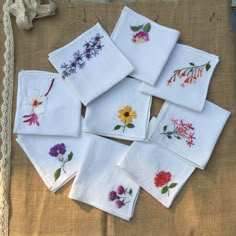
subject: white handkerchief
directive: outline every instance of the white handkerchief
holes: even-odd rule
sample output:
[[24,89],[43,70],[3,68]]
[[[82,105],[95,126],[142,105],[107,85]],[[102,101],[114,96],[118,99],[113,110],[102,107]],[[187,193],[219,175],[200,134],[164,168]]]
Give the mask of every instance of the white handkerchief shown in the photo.
[[61,75],[72,90],[77,95],[84,105],[86,105],[93,100],[108,90],[132,72],[134,68],[121,52],[117,48],[113,43],[108,35],[98,22],[96,25],[65,46],[49,54],[49,60]]
[[130,140],[144,140],[146,136],[150,113],[151,101],[152,101],[151,96],[138,92],[138,87],[140,84],[140,82],[134,79],[130,78],[126,78],[107,92],[102,96],[98,98],[87,106],[85,118],[85,131],[106,136],[123,139]]
[[40,71],[21,71],[19,74],[16,112],[14,128],[14,133],[21,134],[51,135],[69,136],[78,137],[80,133],[81,119],[81,102],[73,96],[61,78],[58,74]]
[[195,169],[192,165],[178,158],[177,156],[161,146],[161,145],[154,143],[134,142],[129,149],[127,153],[123,159],[118,163],[118,166],[146,191],[152,195],[156,199],[162,203],[165,207],[169,208],[178,193],[182,188],[187,180]]
[[190,162],[199,168],[204,169],[211,155],[215,145],[223,129],[226,122],[230,115],[230,112],[206,100],[206,102],[202,112],[197,112],[166,102],[163,106],[158,116],[155,130],[152,135],[151,140],[160,144],[164,147]]
[[205,103],[209,85],[212,75],[219,60],[218,56],[190,47],[185,45],[177,44],[171,55],[158,80],[154,86],[150,86],[144,83],[140,87],[140,91],[141,91],[147,94],[152,95],[193,110],[200,111],[202,110]]
[[59,189],[65,184],[73,177],[74,177],[78,169],[83,163],[86,156],[86,152],[90,151],[89,142],[89,135],[83,133],[80,138],[59,137],[49,136],[25,135],[18,135],[17,141],[28,157],[36,169],[38,173],[48,188],[53,192],[55,192]]
[[97,136],[92,135],[90,146],[90,151],[85,158],[84,165],[80,168],[70,191],[69,198],[80,201],[93,206],[104,211],[119,217],[128,221],[133,215],[135,206],[139,193],[139,186],[130,179],[116,164],[120,160],[127,150],[128,146]]
[[115,44],[121,51],[130,61],[135,67],[134,72],[130,75],[153,86],[157,80],[171,53],[178,39],[180,33],[178,31],[162,26],[143,16],[125,6],[120,17],[111,36],[111,37]]

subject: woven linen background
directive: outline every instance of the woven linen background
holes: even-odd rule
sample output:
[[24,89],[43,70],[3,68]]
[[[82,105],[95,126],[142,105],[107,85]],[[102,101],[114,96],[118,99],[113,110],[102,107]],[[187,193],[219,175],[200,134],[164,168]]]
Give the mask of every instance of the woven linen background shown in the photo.
[[[131,3],[127,5],[132,9],[163,25],[179,30],[181,34],[179,42],[216,54],[220,56],[220,62],[213,76],[208,95],[209,100],[232,112],[231,116],[219,140],[205,171],[196,170],[175,200],[171,208],[167,209],[142,190],[137,205],[134,216],[129,223],[85,204],[73,201],[67,198],[71,186],[72,180],[55,194],[49,191],[20,147],[16,143],[14,134],[13,136],[10,193],[10,235],[21,235],[94,236],[176,236],[195,235],[231,236],[236,235],[236,169],[236,119],[235,115],[236,107],[236,43],[232,29],[230,1],[214,0],[177,0],[177,1],[142,3]],[[15,18],[12,18],[15,44],[15,81],[12,119],[14,120],[17,89],[17,73],[21,70],[33,69],[38,70],[55,71],[48,61],[48,53],[68,43],[99,21],[106,30],[111,33],[124,5],[120,3],[101,4],[89,3],[70,3],[63,1],[57,1],[58,7],[56,16],[41,19],[34,21],[34,29],[27,31],[20,30],[16,27]],[[157,115],[163,102],[161,99],[153,99],[152,115]],[[4,37],[1,24],[1,57],[4,51],[3,44]],[[69,115],[62,112],[58,113],[58,118]],[[4,60],[1,58],[1,67]],[[104,184],[97,182],[98,186]],[[160,57],[156,54],[156,60]],[[104,192],[104,198],[108,196]]]

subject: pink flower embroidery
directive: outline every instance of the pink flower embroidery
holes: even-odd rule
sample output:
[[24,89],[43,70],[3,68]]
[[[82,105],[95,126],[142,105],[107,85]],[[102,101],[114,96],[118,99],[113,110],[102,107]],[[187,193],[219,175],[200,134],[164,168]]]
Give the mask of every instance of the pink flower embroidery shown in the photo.
[[130,26],[130,28],[133,32],[137,32],[133,35],[132,40],[135,43],[143,43],[149,41],[149,33],[151,29],[151,25],[152,24],[148,23],[144,25],[134,26]]
[[40,124],[38,120],[38,115],[44,113],[45,109],[44,105],[48,95],[53,85],[55,79],[52,79],[52,81],[48,90],[44,95],[40,95],[40,91],[38,90],[34,90],[32,93],[31,97],[25,97],[23,103],[24,108],[25,112],[29,114],[30,115],[25,115],[22,117],[26,119],[22,121],[25,123],[29,123],[30,127],[32,124],[36,124],[38,127]]
[[173,125],[173,129],[168,131],[167,129],[168,127],[166,124],[163,128],[163,133],[160,133],[166,136],[167,138],[172,139],[172,137],[179,139],[184,139],[189,147],[193,146],[194,144],[194,139],[196,139],[195,134],[194,132],[190,132],[194,130],[194,128],[191,123],[184,123],[182,119],[180,120],[172,118],[170,120]]

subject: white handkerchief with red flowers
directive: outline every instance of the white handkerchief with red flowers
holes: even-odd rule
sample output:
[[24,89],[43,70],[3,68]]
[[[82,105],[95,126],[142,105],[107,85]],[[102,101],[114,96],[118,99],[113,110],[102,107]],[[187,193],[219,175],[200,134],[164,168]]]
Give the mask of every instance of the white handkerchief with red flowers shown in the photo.
[[230,115],[230,112],[206,100],[206,102],[202,112],[196,112],[167,102],[166,101],[158,115],[155,130],[151,137],[152,142],[160,143],[165,148],[171,151],[199,168],[204,169],[211,155],[217,141],[224,127],[226,122]]
[[81,119],[81,102],[73,96],[65,84],[65,83],[58,74],[40,71],[21,71],[19,74],[17,98],[17,103],[14,127],[14,133],[21,134],[51,135],[69,136],[78,137],[80,133]]
[[97,24],[74,40],[65,46],[49,54],[49,60],[60,74],[71,89],[82,102],[85,106],[86,105],[93,100],[108,90],[123,79],[134,70],[134,68],[124,55],[121,53],[113,43],[108,35],[98,22]]
[[90,150],[89,143],[89,135],[83,133],[79,138],[63,137],[46,136],[30,135],[18,135],[17,141],[34,166],[40,176],[50,191],[55,192],[68,182],[72,178],[74,177],[77,171],[83,164],[86,153]]
[[123,156],[127,150],[128,146],[108,139],[93,135],[91,135],[90,148],[85,158],[86,160],[81,168],[78,169],[77,175],[70,191],[69,198],[91,205],[106,212],[126,220],[130,220],[133,215],[136,203],[139,193],[139,186],[128,177],[116,164]]
[[126,78],[107,92],[102,96],[98,98],[87,106],[85,118],[85,131],[105,136],[129,140],[145,140],[147,133],[147,129],[150,115],[150,111],[151,103],[152,99],[150,95],[143,94],[138,91],[138,89],[140,82],[135,79],[130,78]]
[[186,45],[177,44],[163,70],[158,80],[153,87],[148,85],[144,83],[140,86],[140,91],[150,95],[152,95],[193,110],[200,111],[203,109],[205,103],[209,85],[213,73],[219,61],[218,56],[202,51]]
[[112,39],[115,44],[121,51],[130,61],[135,67],[134,72],[130,75],[134,77],[151,85],[154,85],[158,78],[170,55],[178,39],[180,33],[176,30],[165,27],[158,24],[148,18],[141,15],[132,10],[125,6],[111,36]]
[[169,208],[177,195],[184,185],[187,180],[193,172],[195,168],[194,166],[178,158],[177,156],[161,146],[161,145],[154,143],[134,142],[130,147],[127,153],[123,159],[117,165],[138,184],[146,191],[159,201],[166,207]]

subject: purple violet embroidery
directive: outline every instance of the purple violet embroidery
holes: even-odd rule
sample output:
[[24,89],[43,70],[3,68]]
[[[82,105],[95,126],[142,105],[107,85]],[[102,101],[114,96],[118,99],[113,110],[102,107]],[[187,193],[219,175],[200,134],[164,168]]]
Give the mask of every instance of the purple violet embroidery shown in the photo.
[[55,181],[59,178],[61,174],[61,171],[62,169],[65,174],[66,172],[64,168],[66,163],[72,160],[73,156],[73,152],[70,152],[66,158],[63,156],[66,152],[66,148],[64,143],[60,143],[62,144],[57,144],[50,148],[49,155],[50,155],[57,158],[58,161],[62,163],[61,167],[57,169],[54,173],[54,177]]
[[111,191],[108,196],[109,200],[112,201],[116,200],[115,203],[118,209],[119,208],[120,208],[124,206],[131,201],[126,201],[128,197],[129,198],[132,197],[132,189],[125,188],[121,185],[117,187],[117,191]]
[[99,55],[99,51],[101,51],[104,46],[104,45],[101,44],[101,40],[103,37],[98,32],[94,38],[93,36],[89,42],[85,42],[83,46],[84,49],[82,53],[78,50],[73,54],[73,60],[68,63],[63,63],[61,66],[61,68],[65,70],[62,71],[62,75],[63,79],[64,79],[72,74],[73,74],[77,73],[77,69],[81,70],[82,69],[85,67],[85,63],[86,59],[88,61],[94,57],[97,57],[95,56]]

